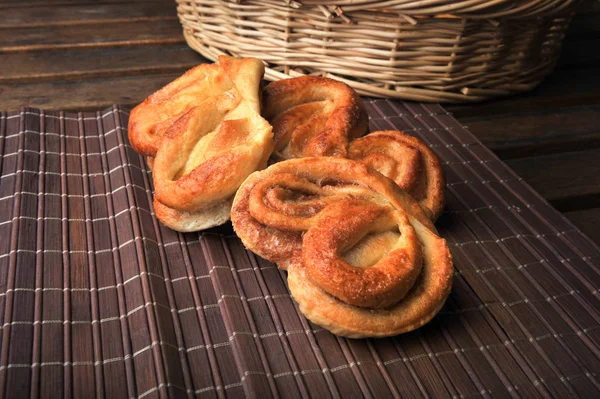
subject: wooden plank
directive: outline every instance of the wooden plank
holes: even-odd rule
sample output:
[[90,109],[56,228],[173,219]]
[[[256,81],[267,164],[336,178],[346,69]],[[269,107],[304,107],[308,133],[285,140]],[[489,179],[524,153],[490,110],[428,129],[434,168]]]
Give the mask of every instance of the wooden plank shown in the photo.
[[100,21],[105,22],[150,20],[177,19],[176,6],[175,1],[164,1],[162,2],[141,2],[133,6],[127,3],[85,4],[72,3],[68,5],[57,6],[47,5],[31,8],[10,8],[3,10],[0,22],[0,28],[15,27],[28,27],[96,23]]
[[591,150],[582,151],[506,160],[506,163],[520,176],[545,198],[551,202],[557,209],[563,212],[590,207],[600,207],[600,148]]
[[129,0],[125,1],[121,0],[42,0],[23,0],[17,1],[14,0],[6,2],[0,3],[0,9],[18,8],[22,8],[26,7],[29,8],[42,7],[50,4],[53,6],[68,6],[76,4],[96,4],[113,3],[118,4],[141,3],[147,3],[151,2],[156,3],[163,3],[171,1],[169,0]]
[[537,88],[530,92],[508,97],[495,99],[476,104],[465,104],[445,105],[445,108],[452,112],[458,119],[465,117],[484,115],[494,115],[553,110],[572,106],[600,104],[600,68],[595,68],[557,70],[552,74]]
[[106,78],[80,81],[62,81],[42,83],[23,84],[19,83],[0,84],[0,110],[17,110],[22,106],[40,107],[50,110],[98,110],[116,103],[121,105],[132,106],[142,101],[149,95],[162,87],[179,76],[181,74],[158,74],[160,75]]
[[574,107],[565,108],[549,112],[539,112],[513,115],[483,116],[458,119],[487,146],[503,159],[560,152],[582,150],[600,147],[600,105]]
[[591,209],[579,210],[565,213],[564,215],[577,227],[585,234],[595,242],[600,245],[600,208],[593,208]]
[[23,82],[36,82],[60,80],[83,79],[117,76],[125,76],[164,73],[182,73],[186,70],[200,63],[209,62],[185,44],[173,44],[171,45],[104,48],[100,49],[77,49],[72,51],[56,52],[51,51],[29,52],[16,52],[3,55],[0,65],[0,83]]
[[149,44],[184,43],[181,24],[176,20],[160,20],[158,21],[136,21],[125,23],[102,23],[83,25],[75,25],[39,27],[12,28],[0,29],[0,51],[9,52],[18,51],[70,49],[84,47],[93,48],[115,46]]

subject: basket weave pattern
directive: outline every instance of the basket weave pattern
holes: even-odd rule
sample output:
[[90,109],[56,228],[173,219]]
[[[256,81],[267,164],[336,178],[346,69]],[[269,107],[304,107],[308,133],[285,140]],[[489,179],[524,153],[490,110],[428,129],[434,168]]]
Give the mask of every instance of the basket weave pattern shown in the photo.
[[266,79],[275,80],[307,74],[325,76],[344,81],[364,95],[422,101],[449,102],[468,102],[530,90],[538,84],[551,72],[559,55],[561,43],[578,0],[393,0],[389,1],[345,0],[330,1],[300,0],[235,1],[231,0],[177,0],[179,17],[184,29],[184,35],[189,45],[207,58],[214,60],[221,54],[259,58],[267,64]]

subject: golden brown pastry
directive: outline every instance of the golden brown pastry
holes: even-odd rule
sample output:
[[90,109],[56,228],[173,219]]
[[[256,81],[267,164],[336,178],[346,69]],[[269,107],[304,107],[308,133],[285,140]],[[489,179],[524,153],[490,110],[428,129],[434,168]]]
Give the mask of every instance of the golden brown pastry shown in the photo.
[[350,143],[348,151],[348,158],[359,161],[378,171],[396,182],[403,190],[407,192],[423,206],[430,219],[434,221],[438,218],[444,208],[444,191],[445,183],[442,169],[437,157],[425,143],[417,138],[398,131],[377,131],[355,140]]
[[314,156],[334,156],[345,157],[349,141],[366,133],[368,126],[368,116],[359,95],[347,85],[341,82],[321,77],[304,76],[276,81],[266,86],[263,95],[263,115],[273,126],[275,149],[273,160],[278,161],[286,159]]
[[238,191],[234,199],[231,217],[234,229],[248,249],[288,270],[289,288],[302,313],[313,322],[337,334],[353,338],[390,336],[413,330],[428,322],[441,308],[450,291],[453,270],[450,252],[421,206],[391,180],[361,163],[347,159],[327,157],[316,157],[289,160],[277,163],[262,171],[251,174]]
[[263,63],[254,59],[237,59],[222,55],[214,65],[200,65],[152,95],[131,112],[129,124],[129,138],[135,150],[148,157],[148,163],[152,170],[155,190],[154,205],[156,215],[166,226],[179,231],[195,231],[222,224],[228,220],[233,196],[239,186],[249,174],[256,170],[264,168],[273,147],[271,126],[260,115],[259,85],[264,73]]
[[[131,111],[128,126],[128,131],[130,142],[138,153],[147,156],[155,156],[164,134],[175,122],[179,118],[193,107],[200,104],[210,102],[217,106],[221,103],[225,109],[231,106],[231,101],[222,101],[234,99],[228,95],[232,88],[232,83],[227,70],[239,65],[239,61],[224,57],[213,64],[203,64],[189,70],[183,75],[151,95]],[[255,73],[263,74],[257,62],[253,67]],[[243,60],[246,65],[254,64],[254,61]],[[252,89],[255,93],[258,97],[258,89]]]
[[429,217],[434,221],[438,218],[444,208],[444,178],[438,159],[425,143],[418,139],[398,131],[377,131],[360,138],[368,129],[368,119],[359,96],[353,89],[343,83],[322,77],[308,77],[307,76],[282,80],[269,84],[264,91],[263,100],[263,114],[273,125],[275,152],[272,157],[273,161],[314,156],[328,156],[345,157],[363,162],[395,181],[400,187],[411,194],[425,209]]

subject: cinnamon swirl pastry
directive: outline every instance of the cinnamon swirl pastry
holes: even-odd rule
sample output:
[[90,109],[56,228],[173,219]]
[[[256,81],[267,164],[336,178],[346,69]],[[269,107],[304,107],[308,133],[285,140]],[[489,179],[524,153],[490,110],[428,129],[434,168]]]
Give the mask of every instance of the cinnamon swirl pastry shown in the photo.
[[275,149],[272,160],[279,161],[287,159],[315,156],[331,156],[346,157],[348,142],[366,133],[368,126],[368,116],[359,95],[346,84],[328,78],[305,76],[281,80],[268,84],[263,93],[263,115],[273,126]]
[[272,161],[315,156],[330,156],[350,158],[365,163],[393,180],[403,189],[411,194],[425,209],[429,217],[435,221],[442,212],[444,205],[444,178],[438,159],[425,143],[416,138],[397,131],[377,131],[360,138],[368,129],[368,118],[361,100],[355,91],[344,83],[321,77],[304,77],[281,80],[270,84],[264,90],[263,103],[263,114],[273,125],[275,148]]
[[350,143],[348,151],[348,158],[359,161],[378,171],[396,182],[398,186],[408,193],[421,204],[431,220],[436,221],[444,208],[444,191],[445,183],[442,169],[437,157],[425,143],[417,138],[398,131],[377,131],[355,140]]
[[421,206],[391,180],[361,163],[343,158],[319,157],[287,160],[250,175],[240,188],[234,199],[231,217],[234,229],[248,249],[288,270],[289,288],[302,313],[313,322],[339,335],[355,338],[391,336],[418,328],[432,319],[442,306],[450,291],[453,270],[450,252]]
[[228,220],[233,197],[237,189],[247,176],[254,171],[265,167],[273,146],[271,126],[260,115],[259,83],[264,73],[263,63],[255,59],[236,59],[222,55],[214,65],[200,65],[152,95],[131,112],[129,123],[129,139],[135,150],[148,157],[148,163],[152,170],[155,190],[154,205],[156,215],[166,226],[179,231],[195,231],[222,224]]

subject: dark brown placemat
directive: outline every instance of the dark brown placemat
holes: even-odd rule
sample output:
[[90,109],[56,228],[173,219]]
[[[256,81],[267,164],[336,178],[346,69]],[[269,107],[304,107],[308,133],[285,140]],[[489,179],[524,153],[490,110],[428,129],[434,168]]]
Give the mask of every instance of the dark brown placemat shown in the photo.
[[129,146],[126,133],[128,112],[117,107],[94,113],[64,113],[25,109],[0,116],[0,339],[0,389],[4,396],[147,397],[161,396],[254,397],[407,397],[534,396],[600,397],[599,267],[600,249],[541,198],[440,106],[367,100],[372,129],[399,129],[424,139],[442,159],[448,180],[447,209],[437,225],[452,249],[456,270],[453,291],[441,313],[429,324],[415,332],[388,339],[351,340],[339,338],[308,322],[297,310],[286,286],[284,273],[245,250],[229,225],[199,234],[179,234],[164,227],[153,217],[151,177],[142,159]]

